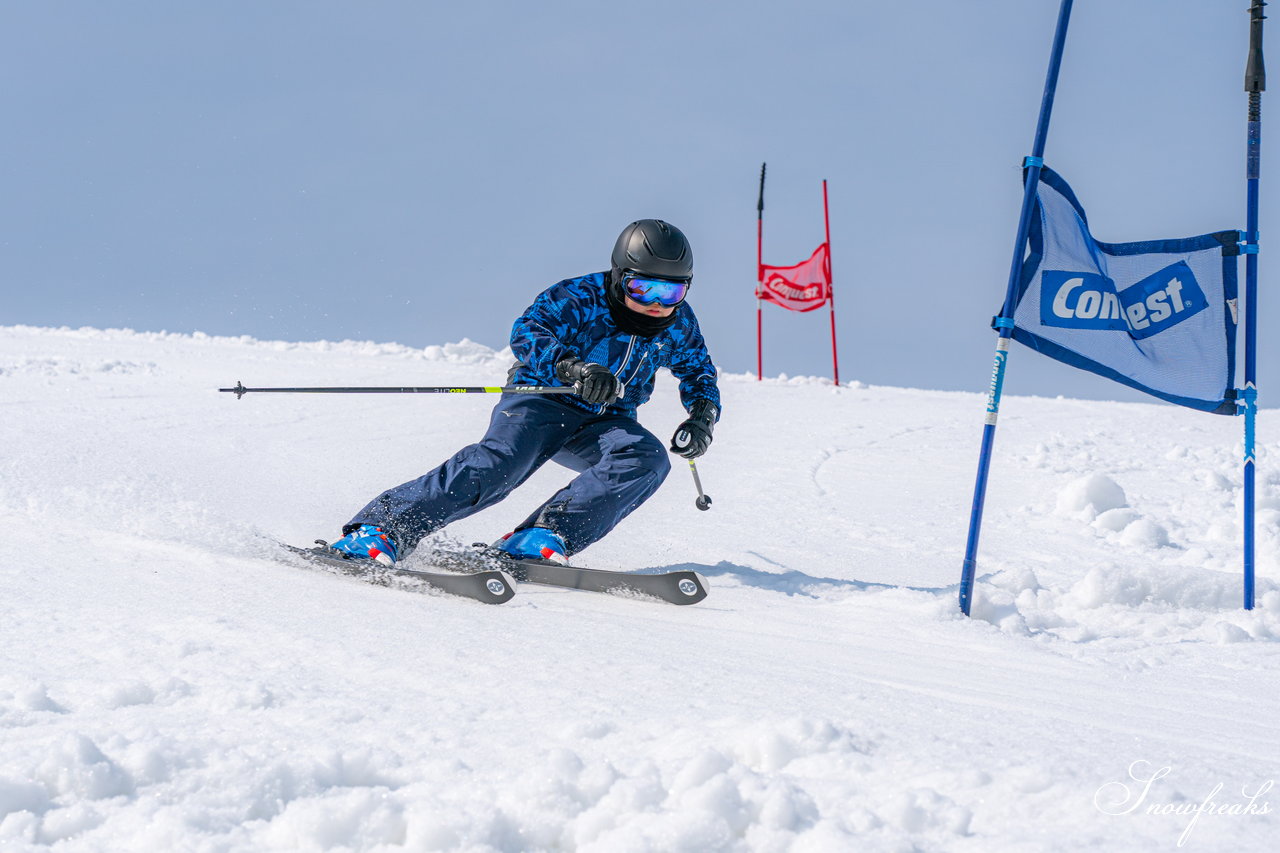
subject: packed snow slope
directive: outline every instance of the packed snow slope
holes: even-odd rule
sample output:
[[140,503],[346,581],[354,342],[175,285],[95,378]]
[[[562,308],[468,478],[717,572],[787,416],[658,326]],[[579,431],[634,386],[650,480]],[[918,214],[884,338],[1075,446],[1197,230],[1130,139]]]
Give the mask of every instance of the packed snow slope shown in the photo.
[[[679,463],[658,495],[578,560],[605,569],[695,568],[709,578],[711,597],[694,607],[530,586],[500,608],[428,593],[410,584],[383,587],[292,565],[272,543],[335,538],[347,517],[383,489],[420,475],[483,433],[493,397],[252,395],[239,400],[216,389],[232,385],[497,384],[510,357],[467,342],[418,350],[370,343],[287,343],[118,331],[0,328],[0,506],[5,522],[0,574],[0,849],[99,851],[1021,851],[1274,850],[1280,824],[1280,458],[1280,412],[1261,414],[1257,610],[1240,609],[1240,421],[1166,406],[1016,398],[1004,402],[982,542],[975,619],[957,613],[956,594],[984,406],[981,395],[724,376],[724,417],[699,470],[714,507],[699,513],[690,473]],[[493,541],[572,475],[551,464],[499,506],[452,527],[434,545]],[[683,416],[666,374],[641,420],[664,439]]]

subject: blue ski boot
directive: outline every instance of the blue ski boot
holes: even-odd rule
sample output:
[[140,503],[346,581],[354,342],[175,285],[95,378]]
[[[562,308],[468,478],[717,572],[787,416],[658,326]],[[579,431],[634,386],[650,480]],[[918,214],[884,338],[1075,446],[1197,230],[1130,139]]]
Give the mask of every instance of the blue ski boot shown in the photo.
[[537,527],[530,527],[507,534],[493,546],[517,559],[540,559],[564,565],[569,564],[565,554],[566,544],[562,538],[547,528]]
[[395,565],[398,553],[396,544],[383,529],[369,524],[365,524],[330,545],[332,549],[355,557],[373,560],[390,567]]

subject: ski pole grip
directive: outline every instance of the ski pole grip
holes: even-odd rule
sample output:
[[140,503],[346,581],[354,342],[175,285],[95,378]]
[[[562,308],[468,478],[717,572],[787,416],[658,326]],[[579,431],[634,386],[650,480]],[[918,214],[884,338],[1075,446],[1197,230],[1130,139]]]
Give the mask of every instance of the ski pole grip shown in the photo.
[[1251,93],[1259,93],[1265,90],[1266,80],[1263,50],[1263,22],[1266,18],[1263,8],[1267,5],[1266,0],[1254,0],[1250,9],[1250,44],[1245,77],[1245,91]]

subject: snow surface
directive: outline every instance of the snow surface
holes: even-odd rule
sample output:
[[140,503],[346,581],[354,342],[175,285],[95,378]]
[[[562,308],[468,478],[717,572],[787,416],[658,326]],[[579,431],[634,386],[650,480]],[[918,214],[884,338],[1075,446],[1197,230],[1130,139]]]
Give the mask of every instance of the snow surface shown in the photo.
[[[333,384],[491,384],[501,380],[509,356],[469,342],[419,349],[368,343],[291,343],[107,330],[0,328],[0,506],[9,536],[0,561],[0,850],[237,851],[277,850],[888,851],[1274,850],[1280,833],[1280,608],[1280,412],[1264,410],[1259,423],[1258,609],[1240,609],[1240,422],[1168,406],[1006,398],[989,489],[974,620],[959,615],[955,600],[984,406],[981,395],[725,376],[725,417],[699,470],[714,507],[698,513],[692,480],[679,464],[660,493],[580,561],[612,569],[696,568],[710,580],[711,598],[693,608],[547,588],[525,588],[501,608],[310,571],[281,562],[270,541],[327,538],[374,493],[422,473],[483,432],[492,397],[223,395],[218,386]],[[571,476],[551,464],[499,506],[449,528],[444,542],[492,541]],[[681,418],[673,381],[665,375],[641,420],[664,438]]]

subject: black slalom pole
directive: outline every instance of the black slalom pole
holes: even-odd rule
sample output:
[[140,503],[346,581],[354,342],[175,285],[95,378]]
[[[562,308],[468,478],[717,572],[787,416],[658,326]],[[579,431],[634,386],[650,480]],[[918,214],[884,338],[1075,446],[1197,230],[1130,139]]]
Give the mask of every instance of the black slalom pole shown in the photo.
[[401,394],[467,394],[490,393],[536,394],[571,394],[576,392],[573,387],[553,386],[364,386],[342,387],[277,387],[249,388],[238,382],[234,388],[219,388],[220,392],[234,393],[238,399],[249,393],[378,393]]

